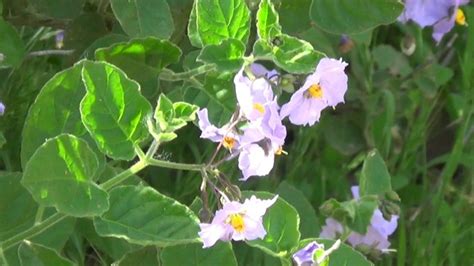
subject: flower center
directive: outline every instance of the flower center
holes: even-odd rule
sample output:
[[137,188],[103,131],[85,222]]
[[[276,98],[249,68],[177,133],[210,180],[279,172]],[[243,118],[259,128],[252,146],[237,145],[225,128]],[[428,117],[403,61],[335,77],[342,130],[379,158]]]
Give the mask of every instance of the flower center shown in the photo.
[[282,155],[282,154],[286,155],[288,154],[287,152],[283,150],[282,146],[281,145],[275,152],[276,155]]
[[264,114],[265,110],[263,105],[259,103],[254,103],[253,106],[253,108],[262,114]]
[[466,25],[466,19],[464,13],[461,9],[457,9],[456,13],[455,20],[457,24],[462,26]]
[[310,98],[310,97],[312,98],[321,99],[323,96],[323,92],[321,86],[318,84],[314,84],[310,86],[307,91],[307,97]]
[[230,221],[230,225],[232,226],[234,230],[240,233],[243,231],[244,231],[244,222],[243,218],[241,214],[233,214],[229,216]]
[[231,150],[235,145],[236,140],[234,138],[227,136],[225,136],[223,140],[223,146],[227,149]]

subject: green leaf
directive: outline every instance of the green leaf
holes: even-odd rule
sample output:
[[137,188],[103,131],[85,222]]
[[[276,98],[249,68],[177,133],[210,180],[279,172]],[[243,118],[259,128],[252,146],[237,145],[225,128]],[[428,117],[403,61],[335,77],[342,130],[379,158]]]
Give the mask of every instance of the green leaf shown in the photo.
[[[297,246],[300,238],[299,225],[299,216],[297,212],[293,207],[280,197],[279,197],[275,203],[268,209],[263,218],[263,224],[267,234],[262,240],[259,239],[246,242],[251,246],[256,247],[273,256],[283,257],[288,256],[293,248]],[[267,192],[244,191],[242,194],[244,198],[249,198],[253,195],[260,199],[272,199],[274,195]]]
[[53,206],[60,212],[77,217],[91,216],[100,215],[108,209],[109,205],[107,193],[94,183],[99,174],[99,163],[95,154],[89,147],[87,142],[71,135],[64,134],[47,141],[37,150],[28,162],[21,182],[30,192],[35,200],[41,205],[46,207]]
[[104,16],[94,12],[85,12],[80,15],[67,24],[64,35],[64,45],[65,49],[74,49],[74,57],[78,57],[85,52],[87,48],[91,46],[98,39],[105,36],[109,33],[109,29],[107,27],[107,22]]
[[366,234],[372,218],[374,212],[378,205],[378,201],[377,198],[370,196],[364,196],[355,201],[356,200],[350,202],[354,205],[355,214],[354,219],[347,224],[353,230],[357,232],[362,234]]
[[387,155],[389,154],[391,150],[390,148],[392,140],[392,128],[395,123],[396,109],[396,102],[395,97],[391,91],[387,89],[381,90],[379,95],[380,99],[377,108],[377,112],[369,126],[372,133],[375,146],[382,154]]
[[207,107],[209,111],[209,117],[211,121],[218,125],[222,125],[228,122],[235,108],[236,99],[235,95],[235,91],[233,83],[233,75],[229,75],[232,73],[224,73],[223,75],[219,75],[216,73],[209,73],[205,78],[203,87],[193,86],[184,83],[183,87],[174,90],[168,94],[169,97],[177,100],[181,100],[185,102],[191,102],[202,108]]
[[277,194],[284,199],[296,209],[299,214],[304,214],[300,216],[300,227],[301,237],[308,237],[312,236],[319,235],[319,222],[314,208],[302,192],[284,180],[278,187],[276,193]]
[[[329,260],[329,266],[339,266],[343,265],[358,266],[373,266],[373,263],[366,258],[360,253],[347,244],[341,243],[338,249],[331,253]],[[304,248],[308,244],[313,241],[315,241],[320,244],[324,244],[326,250],[330,248],[335,242],[335,240],[324,239],[316,238],[312,238],[306,239],[300,241],[298,248],[295,252],[298,250]]]
[[237,266],[237,262],[230,243],[219,242],[212,247],[203,249],[202,244],[191,244],[168,247],[164,248],[161,253],[162,266],[165,266],[198,265],[203,266],[211,266],[220,265]]
[[192,45],[198,48],[202,48],[202,43],[197,27],[197,23],[196,6],[197,2],[195,0],[191,11],[187,28],[188,37]]
[[176,119],[180,119],[187,122],[194,121],[196,118],[196,114],[199,109],[199,107],[195,105],[187,103],[188,102],[175,102],[174,104],[173,102],[173,107]]
[[384,161],[380,155],[377,150],[372,150],[374,151],[369,152],[364,162],[359,182],[360,190],[360,196],[369,195],[383,195],[387,192],[392,191],[391,182],[391,178]]
[[47,266],[51,265],[58,266],[62,266],[75,265],[71,261],[61,256],[55,251],[51,249],[44,246],[27,241],[22,243],[19,247],[18,252],[21,264],[21,266]]
[[7,141],[6,140],[4,135],[3,132],[0,132],[0,149],[5,145]]
[[126,253],[134,251],[142,246],[130,244],[126,240],[113,237],[102,237],[97,234],[93,225],[92,220],[88,219],[79,219],[77,222],[76,231],[90,243],[95,249],[99,250],[104,253],[111,257],[112,259],[117,260],[121,259]]
[[106,48],[98,49],[95,53],[96,60],[106,61],[120,68],[126,73],[128,77],[137,81],[142,85],[144,95],[150,98],[156,94],[158,86],[158,75],[163,68],[171,64],[177,63],[181,55],[181,50],[175,45],[167,40],[161,40],[150,37],[142,39],[134,39],[128,42],[118,43]]
[[93,60],[95,56],[95,51],[98,49],[103,48],[107,48],[117,43],[127,42],[130,40],[129,36],[123,34],[119,34],[111,33],[99,38],[99,39],[95,40],[84,52],[81,56],[81,58],[85,58]]
[[236,71],[241,68],[244,61],[243,59],[245,51],[245,45],[241,41],[234,39],[228,39],[223,41],[217,45],[208,45],[203,48],[197,60],[209,64],[214,64],[217,66],[217,70],[219,71],[226,72],[224,71],[232,72]]
[[274,37],[281,34],[281,27],[279,23],[279,16],[270,0],[261,0],[257,14],[257,30],[259,38],[263,40],[270,41]]
[[342,115],[328,115],[324,116],[321,120],[321,126],[326,142],[330,145],[336,150],[340,153],[347,156],[352,156],[358,152],[365,147],[365,141],[362,129],[358,127],[356,123],[352,121],[348,114],[344,114]]
[[33,225],[35,213],[37,209],[37,205],[36,203],[28,192],[20,183],[21,177],[21,173],[9,173],[5,172],[0,174],[0,217],[2,217],[0,221],[0,242],[18,233],[27,229]]
[[375,209],[377,208],[378,204],[378,199],[373,196],[363,196],[357,200],[352,200],[343,202],[339,202],[334,199],[330,199],[325,202],[321,205],[320,209],[323,214],[328,217],[332,217],[344,224],[348,226],[353,230],[362,234],[366,233]]
[[277,11],[279,15],[281,24],[284,32],[290,35],[304,36],[305,35],[300,35],[302,32],[307,30],[312,27],[309,12],[311,4],[311,0],[279,0],[279,5],[277,5]]
[[272,47],[272,51],[274,56],[274,62],[280,67],[289,72],[294,73],[299,73],[301,74],[313,72],[315,70],[317,62],[324,56],[320,53],[314,50],[311,44],[303,40],[287,35],[283,34],[276,37],[280,43]]
[[326,31],[337,34],[351,34],[365,31],[380,25],[385,25],[395,21],[403,10],[403,4],[397,0],[313,0],[310,12],[311,19],[315,22],[317,26]]
[[219,44],[223,39],[232,38],[242,41],[246,45],[250,32],[250,12],[244,0],[196,0],[197,29],[203,45],[214,44]]
[[[30,239],[33,243],[47,247],[56,251],[57,253],[62,251],[66,242],[70,237],[73,231],[76,218],[72,217],[68,217],[55,224],[48,228],[44,231]],[[10,266],[17,265],[21,265],[19,256],[18,251],[20,244],[14,246],[9,249],[4,251],[5,258]],[[48,217],[56,212],[53,208],[45,210],[44,219],[48,218]],[[31,225],[33,224],[35,217],[34,213],[31,217]],[[3,265],[7,263],[2,264],[1,255],[0,258],[0,264]],[[23,190],[29,194],[26,189]]]
[[196,116],[196,113],[199,109],[199,107],[185,102],[180,102],[172,103],[170,99],[163,94],[162,93],[159,97],[157,105],[155,112],[154,117],[157,122],[157,128],[149,128],[156,139],[162,142],[167,142],[174,139],[178,136],[173,132],[185,126],[186,126],[187,122],[195,120]]
[[79,110],[80,102],[85,94],[85,89],[82,80],[81,73],[83,60],[72,67],[61,72],[52,77],[42,88],[35,101],[31,106],[26,118],[22,134],[21,155],[21,160],[23,169],[30,158],[39,146],[43,144],[46,139],[52,138],[63,133],[68,133],[84,139],[88,142],[91,148],[95,150],[102,169],[105,164],[105,159],[98,150],[97,146],[93,140],[91,139],[82,123]]
[[410,74],[413,70],[410,65],[406,56],[399,52],[389,45],[379,45],[372,50],[374,60],[377,64],[379,69],[388,70],[391,75],[395,76],[399,76],[403,78]]
[[161,131],[165,131],[167,128],[169,123],[174,119],[175,115],[175,114],[172,101],[167,97],[163,94],[160,94],[159,98],[158,99],[157,106],[155,110],[154,117],[158,124]]
[[271,60],[273,60],[273,55],[272,48],[268,42],[262,39],[258,39],[254,44],[253,48],[253,52],[252,52],[255,57],[263,58],[267,58]]
[[189,208],[172,199],[161,194],[150,187],[122,186],[114,188],[110,192],[110,209],[100,217],[94,218],[94,225],[98,234],[102,236],[111,236],[125,239],[131,243],[142,245],[148,245],[167,246],[188,243],[198,242],[199,220]]
[[36,12],[58,19],[73,19],[81,13],[83,6],[85,2],[84,0],[64,0],[60,1],[54,0],[27,0],[33,9],[34,8]]
[[110,158],[130,160],[135,157],[135,147],[142,141],[148,137],[148,131],[144,121],[151,112],[151,106],[147,100],[140,94],[140,86],[134,81],[129,79],[121,70],[114,66],[104,62],[85,62],[82,72],[83,79],[87,92],[81,103],[81,115],[83,123],[96,142],[102,152],[106,153]]
[[25,46],[19,35],[13,26],[6,22],[0,17],[0,34],[1,38],[0,45],[0,68],[11,67],[16,67],[20,65],[22,61],[25,54]]
[[174,30],[174,24],[168,4],[165,0],[111,0],[112,9],[117,19],[124,30],[130,37],[146,37],[151,36],[163,39],[168,39],[172,34]]
[[153,246],[148,246],[139,250],[128,253],[123,256],[118,262],[114,263],[113,264],[113,265],[124,266],[144,266],[157,265],[161,265],[159,262],[159,257],[157,247]]

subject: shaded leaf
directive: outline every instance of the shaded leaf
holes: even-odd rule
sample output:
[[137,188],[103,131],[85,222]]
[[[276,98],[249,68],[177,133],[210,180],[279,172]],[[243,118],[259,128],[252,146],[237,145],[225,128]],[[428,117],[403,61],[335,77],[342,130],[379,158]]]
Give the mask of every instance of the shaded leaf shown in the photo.
[[34,8],[36,12],[43,14],[47,16],[59,19],[72,19],[79,15],[85,2],[84,0],[63,0],[59,1],[53,0],[28,0],[29,4]]
[[368,195],[383,195],[387,192],[392,191],[391,182],[391,178],[384,161],[380,155],[377,150],[372,150],[374,151],[369,152],[364,162],[359,182],[361,196]]
[[112,9],[117,19],[126,33],[132,37],[146,37],[151,36],[164,39],[168,39],[172,34],[174,30],[174,24],[168,4],[166,0],[111,0]]
[[310,16],[317,26],[326,31],[338,34],[350,34],[362,32],[368,30],[377,26],[391,23],[396,20],[403,10],[403,4],[397,0],[313,0],[311,5]]
[[6,67],[16,67],[20,65],[22,61],[25,54],[25,46],[19,35],[16,31],[15,28],[1,18],[0,19],[0,34],[1,38],[0,45],[0,69]]
[[181,55],[181,50],[174,44],[166,40],[161,40],[151,37],[141,39],[134,39],[128,42],[123,42],[114,44],[110,47],[98,49],[95,53],[96,60],[106,61],[120,68],[126,73],[128,77],[137,81],[142,85],[144,95],[150,98],[157,92],[158,84],[158,75],[163,68],[171,64],[177,63]]
[[167,247],[162,250],[161,255],[162,265],[165,266],[196,265],[207,266],[222,265],[237,266],[237,262],[230,243],[218,242],[212,247],[203,249],[202,244],[190,244]]
[[35,213],[37,209],[37,205],[36,203],[28,192],[20,183],[21,177],[21,173],[9,173],[5,172],[0,174],[0,217],[2,217],[0,221],[0,242],[18,233],[27,229],[33,225]]
[[198,242],[199,221],[189,208],[172,199],[161,194],[150,187],[121,186],[115,188],[110,191],[110,209],[100,217],[94,218],[94,225],[98,234],[102,236],[110,236],[122,238],[131,243],[142,245],[148,245],[167,246],[188,243]]
[[96,155],[89,147],[85,141],[71,135],[64,134],[47,141],[37,150],[28,162],[21,182],[30,192],[35,200],[41,205],[46,207],[50,206],[55,207],[58,211],[72,216],[79,217],[99,215],[108,209],[109,205],[107,193],[93,182],[98,178],[99,170],[99,164]]
[[[23,169],[30,158],[39,146],[43,144],[45,140],[55,137],[63,133],[68,133],[87,140],[90,146],[99,155],[101,155],[93,140],[91,139],[82,123],[79,110],[80,102],[85,94],[85,89],[82,80],[81,73],[83,60],[72,67],[56,74],[42,88],[35,101],[31,106],[26,118],[22,134],[21,160]],[[102,155],[98,157],[101,168],[105,164],[105,160]]]
[[33,243],[28,241],[29,242],[23,242],[19,247],[18,252],[21,264],[21,266],[43,266],[41,265],[47,266],[51,265],[58,266],[63,266],[74,265],[73,262],[61,256],[55,251],[51,249],[41,245]]
[[278,186],[276,193],[284,199],[295,208],[300,215],[300,227],[301,237],[308,237],[312,236],[319,235],[319,221],[316,215],[315,210],[311,204],[302,192],[291,185],[288,182],[284,181]]
[[[293,248],[297,246],[300,238],[299,225],[299,216],[297,212],[293,207],[280,197],[279,197],[275,203],[268,209],[263,218],[263,224],[267,233],[264,239],[259,239],[246,242],[251,246],[256,247],[273,256],[280,256],[278,257],[288,256]],[[242,192],[243,198],[250,198],[251,195],[255,195],[258,199],[272,199],[274,195],[267,192],[262,192],[247,191]]]
[[157,265],[161,265],[159,262],[159,257],[157,249],[157,247],[153,246],[148,246],[136,251],[131,252],[124,255],[122,259],[121,260],[113,264],[115,265],[122,266],[142,266]]

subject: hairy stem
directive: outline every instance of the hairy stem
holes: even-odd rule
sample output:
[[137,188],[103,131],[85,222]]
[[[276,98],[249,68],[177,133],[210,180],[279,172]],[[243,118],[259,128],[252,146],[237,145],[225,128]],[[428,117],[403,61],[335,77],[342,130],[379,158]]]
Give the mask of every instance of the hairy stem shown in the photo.
[[166,168],[176,169],[180,170],[197,171],[201,171],[201,169],[205,168],[205,165],[201,164],[190,164],[178,163],[160,160],[155,159],[151,158],[147,158],[147,163],[150,165]]
[[131,176],[137,173],[143,169],[149,164],[145,161],[140,160],[129,168],[121,173],[110,179],[101,185],[102,188],[107,191],[108,190],[121,183]]
[[202,65],[202,66],[195,68],[185,72],[177,73],[176,73],[171,70],[167,69],[163,69],[159,77],[160,79],[168,81],[174,81],[189,80],[195,76],[211,71],[215,69],[215,65]]

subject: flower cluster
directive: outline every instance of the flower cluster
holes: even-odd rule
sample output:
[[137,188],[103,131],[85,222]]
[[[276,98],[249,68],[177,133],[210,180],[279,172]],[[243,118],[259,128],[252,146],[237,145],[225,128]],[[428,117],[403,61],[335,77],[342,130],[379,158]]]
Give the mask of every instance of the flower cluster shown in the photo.
[[263,224],[262,218],[268,208],[274,204],[277,199],[277,196],[269,200],[262,200],[253,196],[249,199],[247,199],[242,203],[234,201],[228,201],[224,203],[222,209],[217,211],[211,223],[201,223],[200,226],[201,230],[199,234],[204,244],[203,247],[205,248],[213,246],[218,240],[227,241],[234,240],[238,241],[247,240],[263,239],[266,234]]
[[5,106],[1,101],[0,103],[0,116],[4,114],[5,110]]
[[460,25],[467,25],[463,11],[458,7],[467,4],[470,0],[426,0],[422,1],[418,0],[405,0],[405,9],[398,19],[400,21],[405,23],[409,21],[413,21],[423,28],[429,26],[433,26],[433,38],[439,43],[442,37],[452,29],[456,23]]
[[[378,209],[376,209],[373,214],[370,224],[365,235],[360,234],[355,232],[351,232],[347,240],[353,246],[363,245],[368,246],[386,253],[390,244],[388,237],[397,229],[397,224],[398,216],[392,215],[390,221],[384,219],[382,212]],[[334,219],[328,218],[325,225],[323,227],[319,237],[333,239],[337,238],[337,236],[342,234],[344,230],[342,225]],[[354,185],[351,189],[354,198],[359,200],[359,187]]]
[[[329,106],[334,107],[339,103],[344,102],[344,95],[347,90],[347,75],[343,72],[347,64],[341,60],[325,58],[320,60],[314,73],[308,76],[303,86],[293,94],[289,102],[283,105],[281,109],[273,92],[272,84],[279,85],[275,77],[279,74],[275,71],[269,71],[260,65],[254,64],[250,67],[253,77],[246,76],[243,67],[234,78],[234,82],[239,109],[239,115],[236,121],[231,121],[222,127],[218,128],[210,123],[207,109],[203,109],[198,112],[199,126],[202,132],[201,137],[220,143],[233,154],[239,156],[238,161],[239,168],[242,172],[242,180],[246,180],[252,176],[266,176],[273,168],[275,156],[284,153],[283,148],[287,132],[281,120],[288,116],[290,121],[296,125],[312,125],[319,120],[321,111]],[[244,122],[240,128],[236,129],[236,122]]]

